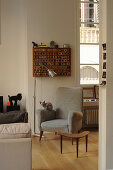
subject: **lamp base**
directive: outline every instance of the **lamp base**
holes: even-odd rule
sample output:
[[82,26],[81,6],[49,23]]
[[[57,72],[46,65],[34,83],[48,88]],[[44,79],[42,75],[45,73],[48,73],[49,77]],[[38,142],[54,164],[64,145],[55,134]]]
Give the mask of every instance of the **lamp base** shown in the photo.
[[[40,135],[36,133],[35,132],[32,136],[36,137],[40,137]],[[47,138],[44,136],[42,136],[42,138]]]

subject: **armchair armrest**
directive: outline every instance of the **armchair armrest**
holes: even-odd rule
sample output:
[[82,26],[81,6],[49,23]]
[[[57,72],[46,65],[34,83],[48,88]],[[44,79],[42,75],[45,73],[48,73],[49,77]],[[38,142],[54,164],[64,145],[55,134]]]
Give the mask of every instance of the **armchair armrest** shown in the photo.
[[56,111],[54,110],[50,111],[50,110],[43,109],[39,109],[37,112],[38,126],[39,130],[41,130],[41,124],[42,122],[52,120],[56,118]]
[[69,133],[76,133],[80,130],[82,126],[82,122],[83,114],[82,112],[70,111],[68,117],[68,121]]

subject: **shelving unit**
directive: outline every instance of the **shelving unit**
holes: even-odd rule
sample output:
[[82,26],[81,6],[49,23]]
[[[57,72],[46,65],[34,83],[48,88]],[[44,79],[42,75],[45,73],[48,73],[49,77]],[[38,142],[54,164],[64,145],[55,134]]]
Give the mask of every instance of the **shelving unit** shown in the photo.
[[57,48],[41,47],[33,47],[33,77],[48,77],[48,73],[46,68],[45,67],[52,70],[56,72],[56,76],[71,76],[71,48]]

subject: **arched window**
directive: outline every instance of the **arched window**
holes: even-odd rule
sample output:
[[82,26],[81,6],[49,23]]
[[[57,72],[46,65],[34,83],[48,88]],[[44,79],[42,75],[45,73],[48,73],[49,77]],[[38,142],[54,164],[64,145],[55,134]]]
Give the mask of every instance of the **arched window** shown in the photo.
[[97,69],[92,66],[82,66],[80,69],[80,74],[81,84],[92,84],[93,81],[95,83],[93,84],[98,84],[99,72]]

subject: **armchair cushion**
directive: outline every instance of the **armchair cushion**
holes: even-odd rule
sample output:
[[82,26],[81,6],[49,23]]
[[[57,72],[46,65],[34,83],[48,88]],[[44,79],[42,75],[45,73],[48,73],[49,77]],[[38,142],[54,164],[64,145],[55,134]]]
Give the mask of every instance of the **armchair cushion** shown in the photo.
[[83,115],[83,113],[81,112],[70,111],[68,117],[68,122],[69,124],[72,123],[72,120],[75,119],[77,120],[82,119]]
[[41,124],[41,127],[43,131],[56,132],[68,132],[68,121],[64,119],[54,119],[56,120],[46,121]]
[[81,129],[82,125],[82,121],[83,113],[82,112],[78,112],[70,111],[68,115],[68,121],[69,133],[76,133]]
[[37,115],[38,123],[38,127],[40,131],[41,129],[41,123],[47,121],[52,120],[56,118],[56,111],[53,110],[51,111],[44,109],[40,109],[39,111],[38,109]]

